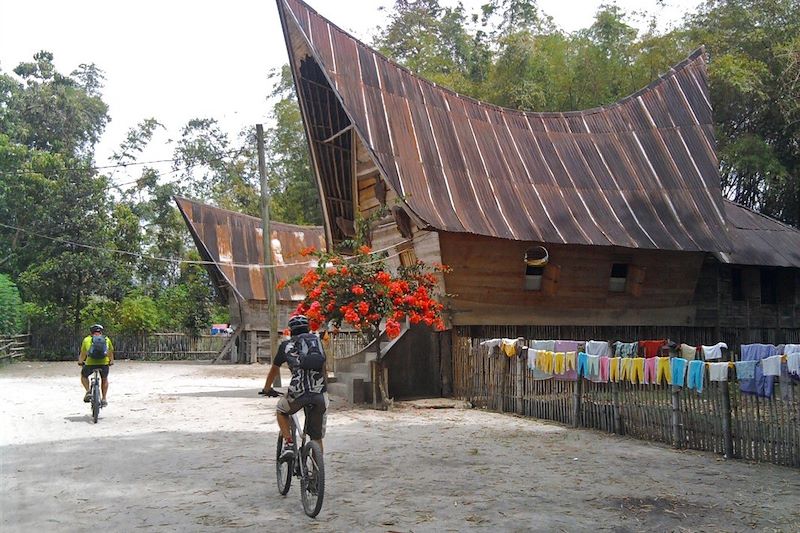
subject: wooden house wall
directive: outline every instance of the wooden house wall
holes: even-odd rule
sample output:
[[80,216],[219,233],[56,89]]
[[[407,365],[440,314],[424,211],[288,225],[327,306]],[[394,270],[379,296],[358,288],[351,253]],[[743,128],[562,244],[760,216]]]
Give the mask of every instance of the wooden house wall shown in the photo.
[[[710,256],[704,263],[693,302],[697,308],[697,325],[754,330],[774,330],[780,332],[788,328],[800,328],[800,269],[729,265],[720,263]],[[765,270],[769,271],[776,277],[777,291],[777,303],[766,303],[762,301],[761,274]],[[735,299],[733,276],[734,270],[739,270],[741,278],[741,295]],[[779,343],[783,341],[781,333],[769,336]]]
[[[546,245],[550,258],[540,291],[525,290],[525,252],[538,244],[456,233],[440,233],[442,261],[454,270],[444,277],[446,292],[454,295],[449,301],[454,313],[453,322],[457,325],[654,325],[691,325],[694,321],[695,309],[692,304],[695,288],[703,263],[704,254],[653,250],[637,250],[606,247]],[[630,290],[620,293],[609,292],[609,279],[613,262],[629,264],[628,284],[633,283],[632,272],[638,272],[640,285],[635,291]]]
[[[269,331],[268,301],[252,300],[241,303],[241,317],[238,323],[244,331]],[[287,327],[288,320],[290,315],[297,307],[298,302],[286,301],[280,301],[278,304],[278,324],[280,332]],[[233,302],[229,307],[232,317],[234,312],[239,313],[239,305]],[[233,324],[238,324],[234,320]]]

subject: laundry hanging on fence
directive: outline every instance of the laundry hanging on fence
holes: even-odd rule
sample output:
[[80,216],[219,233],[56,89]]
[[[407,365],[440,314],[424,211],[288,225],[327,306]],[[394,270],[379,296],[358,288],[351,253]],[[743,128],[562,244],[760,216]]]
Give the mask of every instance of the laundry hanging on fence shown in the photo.
[[[555,340],[533,340],[529,346],[529,353],[534,350],[537,351],[546,351],[553,352],[555,347]],[[534,365],[535,366],[530,366],[533,380],[540,380],[552,378],[551,374],[544,373],[541,369]]]
[[639,341],[639,345],[641,346],[642,350],[642,355],[646,358],[652,358],[658,356],[660,353],[662,348],[666,343],[665,338],[660,340],[651,340]]
[[599,359],[599,367],[598,382],[605,383],[609,381],[610,363],[610,358],[606,356],[601,356]]
[[[772,376],[764,376],[763,370],[760,364],[756,364],[754,368],[754,375],[752,379],[739,379],[740,389],[743,393],[755,395],[761,397],[771,398],[773,393],[774,380]],[[777,354],[777,349],[774,345],[768,344],[750,344],[748,345],[741,345],[741,357],[743,361],[754,361],[757,363],[766,358]]]
[[708,363],[709,367],[709,380],[719,382],[728,380],[729,368],[729,363],[725,362],[714,362],[712,363]]
[[736,373],[737,379],[741,380],[746,379],[754,379],[755,375],[755,368],[757,361],[750,360],[748,361],[739,361],[735,362]]
[[767,357],[761,360],[762,371],[765,376],[780,376],[781,373],[782,357],[781,355],[775,355],[773,356]]
[[609,361],[609,382],[618,382],[620,378],[620,359],[622,358],[616,357],[612,357]]
[[696,359],[697,352],[698,348],[695,346],[691,346],[687,344],[683,343],[680,346],[680,352],[683,359],[692,360]]
[[554,352],[564,352],[566,355],[566,372],[556,375],[553,377],[558,380],[569,381],[573,381],[577,379],[577,354],[579,347],[582,342],[571,340],[555,340]]
[[705,361],[712,360],[717,360],[722,358],[722,354],[721,350],[728,348],[726,343],[722,342],[718,342],[717,344],[710,346],[702,345],[701,347],[704,357]]
[[613,343],[614,349],[614,357],[636,357],[638,353],[638,342],[625,342],[617,341]]
[[653,357],[645,360],[644,367],[644,384],[656,384],[656,359]]
[[607,341],[601,341],[591,340],[586,342],[585,348],[585,352],[589,355],[604,356],[610,356],[611,352],[609,344]]
[[657,385],[665,381],[670,385],[672,384],[671,367],[671,359],[668,357],[656,357],[657,364],[656,381]]
[[670,363],[671,364],[672,384],[675,386],[683,387],[685,383],[685,378],[688,365],[690,361],[683,358],[673,358]]
[[686,386],[690,389],[694,389],[699,393],[701,393],[703,389],[704,376],[705,372],[705,364],[703,361],[695,360],[689,362]]
[[566,373],[566,354],[563,352],[555,352],[554,355],[553,374],[558,375]]
[[645,366],[645,359],[638,357],[636,358],[627,359],[631,362],[629,378],[630,382],[634,384],[644,384],[645,372],[644,370]]
[[789,373],[796,376],[800,376],[800,351],[796,352],[790,353],[786,356],[787,358],[787,369]]
[[501,341],[502,350],[505,355],[509,357],[515,357],[521,353],[522,345],[520,339],[513,339],[503,338]]
[[492,339],[480,342],[480,346],[486,350],[486,355],[492,356],[493,355],[498,355],[500,351],[500,347],[502,343],[502,339],[496,339]]

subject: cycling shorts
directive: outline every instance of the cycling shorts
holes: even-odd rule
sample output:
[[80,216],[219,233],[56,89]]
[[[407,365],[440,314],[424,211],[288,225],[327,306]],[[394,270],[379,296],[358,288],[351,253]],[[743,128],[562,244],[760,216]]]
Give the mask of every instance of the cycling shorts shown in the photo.
[[81,370],[81,375],[86,378],[87,378],[92,374],[95,369],[99,369],[102,379],[107,379],[109,372],[109,365],[88,365],[84,364]]
[[286,415],[291,415],[302,409],[307,405],[312,405],[308,413],[308,418],[306,424],[307,433],[312,440],[319,440],[323,438],[325,433],[326,411],[327,403],[324,395],[320,393],[307,393],[295,399],[290,398],[286,395],[280,398],[276,407],[277,412]]

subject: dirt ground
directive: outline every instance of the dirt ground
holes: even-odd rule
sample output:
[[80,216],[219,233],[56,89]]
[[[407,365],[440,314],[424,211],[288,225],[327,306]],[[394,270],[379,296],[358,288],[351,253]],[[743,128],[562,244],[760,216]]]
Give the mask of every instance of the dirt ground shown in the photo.
[[277,431],[273,413],[276,400],[257,396],[268,367],[260,365],[214,366],[207,363],[155,363],[119,361],[112,369],[109,403],[97,425],[91,423],[88,404],[83,404],[76,363],[17,363],[0,368],[0,529],[4,532],[84,531],[96,528],[112,531],[276,531],[299,527],[311,531],[374,532],[483,531],[800,531],[800,470],[722,459],[712,454],[681,451],[629,439],[465,407],[456,402],[435,402],[452,408],[419,408],[420,403],[398,403],[390,412],[348,407],[338,400],[332,403],[325,442],[327,485],[323,510],[314,521],[303,514],[296,482],[286,498],[277,494],[274,470],[274,453]]

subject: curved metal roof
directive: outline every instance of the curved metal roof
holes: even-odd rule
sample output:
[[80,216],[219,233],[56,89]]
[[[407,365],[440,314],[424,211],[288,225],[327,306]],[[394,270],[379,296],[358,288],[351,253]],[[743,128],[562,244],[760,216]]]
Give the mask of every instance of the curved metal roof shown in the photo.
[[386,180],[420,222],[429,228],[529,241],[695,251],[729,251],[720,184],[704,55],[700,49],[646,88],[614,104],[584,111],[561,113],[535,113],[506,109],[463,96],[419,77],[391,61],[328,21],[300,0],[277,0],[290,56],[296,66],[300,62],[296,43],[304,43]]
[[[227,283],[241,299],[267,301],[267,285],[263,265],[262,224],[261,219],[179,197],[174,197],[179,209],[204,260],[215,262],[209,269],[218,283]],[[322,226],[302,226],[277,222],[271,222],[276,280],[287,279],[304,274],[309,266],[305,264],[293,264],[308,261],[299,254],[302,249],[311,246],[320,249],[326,248]],[[282,301],[301,301],[306,293],[297,285],[292,285],[278,291],[278,299]],[[276,247],[275,239],[281,243]]]

